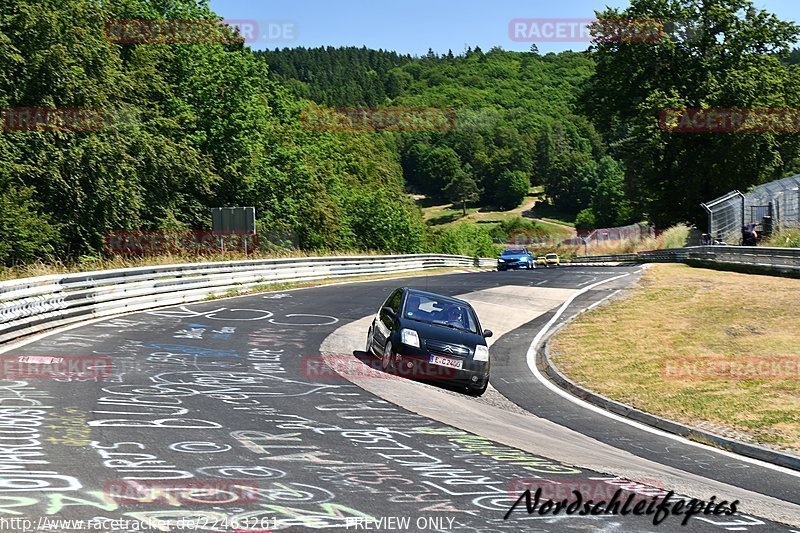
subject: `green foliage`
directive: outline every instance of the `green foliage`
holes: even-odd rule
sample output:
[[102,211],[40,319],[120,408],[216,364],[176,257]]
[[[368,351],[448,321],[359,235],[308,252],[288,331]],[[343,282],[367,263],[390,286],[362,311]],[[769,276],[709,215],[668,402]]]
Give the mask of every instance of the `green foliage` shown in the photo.
[[477,202],[480,198],[480,191],[475,179],[467,171],[461,170],[451,180],[449,184],[445,187],[444,192],[448,200],[455,205],[461,205],[463,216],[467,214],[466,203]]
[[661,112],[668,109],[701,108],[797,108],[800,100],[797,89],[800,69],[783,61],[800,33],[800,28],[758,8],[748,0],[709,0],[702,2],[691,0],[633,0],[629,8],[621,11],[609,8],[597,16],[603,19],[653,19],[689,22],[697,31],[675,31],[653,42],[641,43],[600,39],[595,43],[596,73],[587,89],[585,110],[613,148],[613,156],[625,164],[627,186],[636,211],[642,212],[660,228],[685,220],[700,222],[705,218],[698,204],[735,189],[744,190],[753,184],[772,180],[796,169],[800,155],[800,139],[797,135],[774,132],[749,134],[723,133],[670,133],[660,128]]
[[353,247],[366,250],[382,250],[392,252],[420,253],[425,251],[426,239],[426,229],[419,216],[415,216],[410,205],[404,206],[409,201],[403,197],[394,197],[392,204],[386,201],[389,191],[383,190],[373,191],[353,191],[348,200],[347,213],[353,233]]
[[[402,199],[404,187],[396,140],[382,135],[318,133],[303,129],[298,117],[305,104],[269,78],[269,66],[234,38],[225,43],[171,44],[115,44],[104,36],[105,21],[124,19],[172,19],[215,18],[204,1],[176,0],[166,4],[145,0],[114,2],[75,0],[35,2],[7,0],[0,7],[0,108],[38,107],[100,110],[106,118],[101,128],[91,131],[19,131],[0,134],[0,180],[4,210],[2,221],[3,241],[0,263],[46,257],[72,258],[100,255],[107,231],[124,229],[207,229],[210,225],[209,208],[230,205],[255,205],[261,231],[287,236],[287,242],[311,250],[372,248],[402,251],[420,251],[421,213]],[[382,191],[366,199],[353,191]],[[386,63],[385,72],[403,63],[400,59]],[[383,220],[382,236],[375,238],[375,227]]]
[[800,231],[794,230],[787,230],[780,232],[774,232],[770,238],[766,242],[762,242],[763,245],[773,247],[783,247],[800,248]]
[[525,173],[518,171],[505,171],[498,178],[495,186],[494,199],[497,206],[505,210],[513,209],[521,204],[530,188],[530,182],[529,178]]
[[541,226],[535,221],[521,217],[514,217],[505,219],[491,229],[491,233],[492,239],[505,241],[516,234],[524,235],[526,237],[543,237],[549,234],[547,230]]
[[34,192],[31,188],[17,188],[8,190],[0,194],[0,261],[6,264],[11,264],[29,262],[53,249],[52,245],[59,238],[56,229],[50,222],[47,216],[39,213],[40,205],[33,200]]
[[390,99],[402,95],[414,78],[399,68],[412,61],[411,56],[388,51],[352,47],[340,48],[327,47],[311,48],[299,48],[256,52],[270,67],[270,78],[287,84],[298,97],[310,99],[322,104],[334,107],[357,106],[375,107],[383,105]]
[[[599,18],[693,20],[697,31],[675,31],[654,42],[597,41],[592,52],[549,54],[470,48],[462,55],[430,53],[421,58],[362,48],[326,48],[252,52],[236,37],[225,43],[169,44],[114,44],[103,35],[106,20],[216,18],[206,3],[194,0],[97,2],[93,0],[5,0],[0,7],[0,109],[24,107],[98,109],[109,118],[98,131],[33,131],[0,133],[0,263],[100,255],[106,231],[124,229],[202,229],[210,227],[208,208],[229,205],[256,205],[260,230],[286,236],[274,246],[298,246],[307,250],[370,249],[405,252],[439,249],[488,253],[489,232],[476,227],[452,228],[433,239],[422,223],[421,213],[405,197],[406,187],[439,199],[506,208],[519,206],[531,183],[543,186],[557,213],[581,213],[580,226],[615,226],[647,217],[660,227],[697,217],[701,201],[800,169],[800,137],[775,131],[757,134],[669,134],[658,126],[662,110],[670,108],[800,108],[798,51],[790,52],[800,29],[756,8],[747,0],[633,0],[627,10],[606,9]],[[457,118],[454,128],[428,132],[343,133],[310,131],[299,120],[303,108],[320,104],[343,107],[401,107],[453,109]]]
[[[540,56],[536,50],[527,53],[507,52],[497,47],[486,53],[477,48],[456,57],[451,53],[441,57],[432,52],[421,58],[410,58],[387,52],[353,48],[329,48],[300,49],[265,52],[262,57],[271,64],[271,77],[295,89],[298,82],[305,88],[301,94],[321,104],[344,107],[375,106],[452,109],[456,115],[455,127],[450,130],[398,134],[404,176],[411,189],[437,199],[453,199],[452,191],[444,190],[456,177],[463,179],[458,169],[473,177],[481,194],[479,205],[490,206],[498,203],[515,206],[521,179],[510,180],[505,172],[523,173],[530,182],[543,179],[537,159],[537,140],[545,127],[567,122],[563,129],[571,134],[572,146],[557,146],[559,153],[573,151],[573,144],[596,159],[602,151],[599,136],[587,121],[570,114],[584,85],[594,70],[590,55],[570,52]],[[545,162],[544,167],[549,170],[550,162]]]
[[598,162],[603,156],[605,150],[599,135],[590,122],[581,116],[568,115],[559,120],[551,120],[543,128],[537,145],[538,165],[538,174],[544,186],[545,192],[552,200],[556,208],[575,213],[590,206],[598,179]]
[[598,228],[597,220],[596,216],[592,208],[588,208],[579,212],[576,218],[575,223],[575,228],[578,230],[589,230]]
[[496,248],[494,244],[490,233],[485,229],[476,224],[460,224],[448,227],[442,230],[435,235],[435,248],[437,252],[446,254],[463,255],[475,257],[492,257],[496,256]]
[[445,188],[455,179],[459,179],[465,174],[458,154],[451,148],[447,146],[431,148],[424,147],[422,157],[417,168],[417,180],[428,193],[435,197],[443,197],[447,194]]
[[665,231],[662,236],[663,240],[663,248],[668,249],[681,248],[686,246],[689,237],[690,229],[686,224],[678,224]]
[[600,161],[597,167],[597,182],[591,203],[591,209],[595,216],[597,227],[617,227],[633,222],[631,214],[631,208],[625,192],[625,172],[621,164],[610,157],[605,155]]

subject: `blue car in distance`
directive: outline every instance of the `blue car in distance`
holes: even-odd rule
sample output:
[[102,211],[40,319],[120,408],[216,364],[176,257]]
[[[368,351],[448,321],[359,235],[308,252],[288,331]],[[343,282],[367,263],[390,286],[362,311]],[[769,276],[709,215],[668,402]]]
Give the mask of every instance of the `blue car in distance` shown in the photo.
[[498,270],[501,271],[524,268],[528,269],[532,269],[536,268],[535,263],[535,259],[531,253],[525,248],[509,248],[504,250],[498,260]]

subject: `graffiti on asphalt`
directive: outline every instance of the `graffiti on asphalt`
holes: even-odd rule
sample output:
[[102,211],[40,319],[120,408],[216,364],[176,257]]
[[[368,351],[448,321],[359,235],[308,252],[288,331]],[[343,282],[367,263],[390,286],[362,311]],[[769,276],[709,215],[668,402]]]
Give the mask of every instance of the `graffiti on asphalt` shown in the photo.
[[[190,523],[194,531],[279,531],[291,528],[344,530],[390,523],[389,516],[373,516],[376,508],[403,510],[422,531],[511,532],[530,524],[541,529],[561,529],[566,517],[519,513],[505,523],[502,517],[519,496],[508,492],[510,481],[569,480],[586,474],[579,469],[496,443],[413,414],[349,384],[312,383],[301,374],[301,360],[340,319],[299,309],[275,311],[253,308],[230,308],[205,304],[156,311],[97,323],[98,335],[75,332],[50,339],[50,349],[93,349],[114,361],[114,380],[110,383],[56,383],[71,393],[69,406],[56,408],[46,384],[29,385],[26,381],[0,381],[0,516],[56,516],[69,510],[70,515],[133,519],[156,530],[169,531],[180,523]],[[625,528],[616,516],[580,517],[585,528]],[[82,446],[79,464],[52,452]],[[763,524],[759,520],[736,516],[743,529]],[[116,345],[103,351],[113,331]]]

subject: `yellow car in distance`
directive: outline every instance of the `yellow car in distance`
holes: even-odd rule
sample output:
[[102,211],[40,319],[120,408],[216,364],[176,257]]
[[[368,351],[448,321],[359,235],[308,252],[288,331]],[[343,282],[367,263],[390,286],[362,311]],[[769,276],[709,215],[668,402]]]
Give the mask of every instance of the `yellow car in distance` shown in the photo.
[[551,266],[559,267],[560,265],[560,259],[558,255],[554,253],[553,253],[545,255],[546,264],[545,266],[549,268]]
[[545,256],[538,256],[535,261],[536,266],[542,266],[546,267],[547,265],[547,261]]

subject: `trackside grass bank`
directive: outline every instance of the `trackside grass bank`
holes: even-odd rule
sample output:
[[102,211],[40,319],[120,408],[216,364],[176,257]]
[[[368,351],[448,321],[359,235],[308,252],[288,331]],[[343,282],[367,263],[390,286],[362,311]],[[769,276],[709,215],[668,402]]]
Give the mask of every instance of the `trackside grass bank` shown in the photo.
[[800,447],[800,280],[697,269],[682,265],[654,265],[646,270],[639,284],[627,291],[627,296],[585,314],[554,337],[551,343],[551,356],[557,367],[578,384],[611,398],[651,413],[733,438],[771,446],[797,453]]

